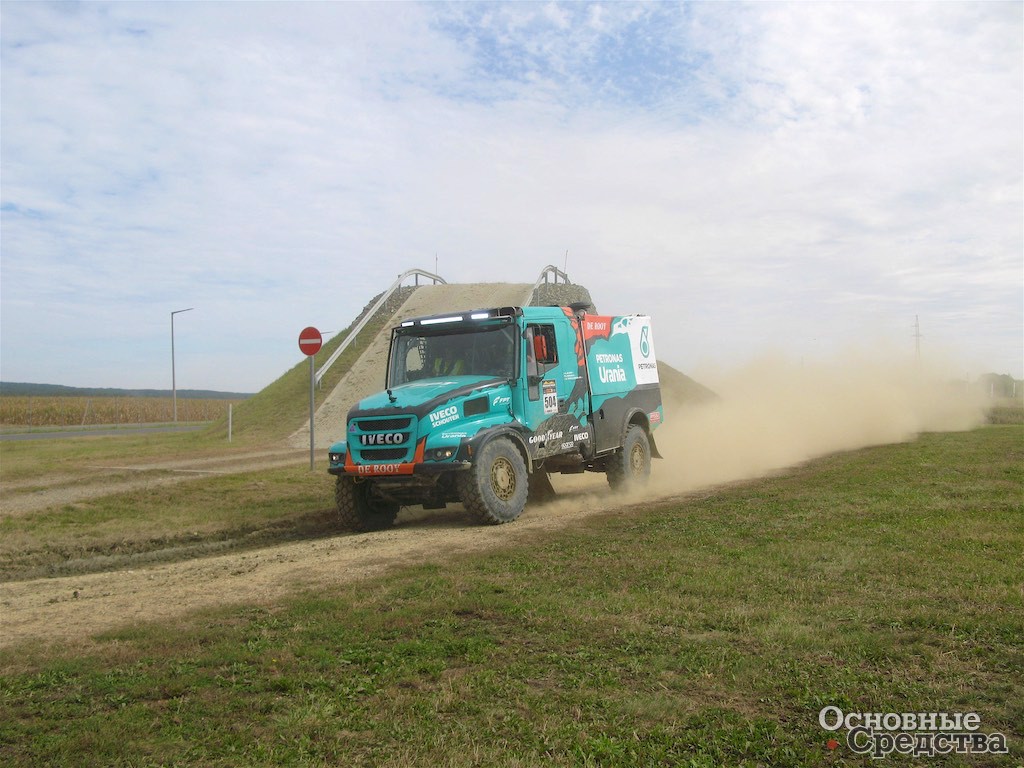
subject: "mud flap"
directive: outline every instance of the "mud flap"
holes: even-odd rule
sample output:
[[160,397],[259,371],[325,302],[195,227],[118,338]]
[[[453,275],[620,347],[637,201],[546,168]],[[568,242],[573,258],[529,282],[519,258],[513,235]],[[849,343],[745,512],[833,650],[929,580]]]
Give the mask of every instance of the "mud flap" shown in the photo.
[[550,480],[548,473],[541,471],[537,471],[529,476],[528,495],[528,504],[535,504],[539,505],[552,502],[558,497]]

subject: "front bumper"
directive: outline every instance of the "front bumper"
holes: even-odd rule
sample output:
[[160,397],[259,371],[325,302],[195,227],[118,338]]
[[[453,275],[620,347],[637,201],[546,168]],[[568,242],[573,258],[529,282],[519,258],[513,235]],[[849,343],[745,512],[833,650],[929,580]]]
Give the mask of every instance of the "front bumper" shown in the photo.
[[379,477],[390,478],[417,475],[435,475],[455,471],[467,471],[473,466],[469,461],[457,460],[440,462],[412,462],[397,464],[339,464],[331,465],[328,469],[329,474],[337,476],[344,476],[364,478],[374,478]]

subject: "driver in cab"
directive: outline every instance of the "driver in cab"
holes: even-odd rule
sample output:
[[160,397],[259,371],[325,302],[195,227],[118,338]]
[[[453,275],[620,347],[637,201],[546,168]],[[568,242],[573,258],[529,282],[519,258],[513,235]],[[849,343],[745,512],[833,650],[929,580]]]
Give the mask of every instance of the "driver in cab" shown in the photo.
[[451,344],[445,344],[441,351],[441,354],[434,358],[431,371],[433,376],[455,376],[465,374],[465,364],[460,355],[458,355]]

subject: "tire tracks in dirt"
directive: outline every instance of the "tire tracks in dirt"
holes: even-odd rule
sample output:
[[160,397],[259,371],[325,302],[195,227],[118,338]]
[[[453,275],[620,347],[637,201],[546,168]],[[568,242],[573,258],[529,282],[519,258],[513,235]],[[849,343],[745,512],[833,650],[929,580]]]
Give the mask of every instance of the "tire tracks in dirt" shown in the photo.
[[159,620],[164,621],[195,611],[229,605],[266,604],[309,590],[327,591],[340,584],[371,577],[395,567],[426,562],[439,562],[466,553],[513,545],[540,534],[569,527],[596,513],[606,512],[623,503],[622,497],[609,497],[603,477],[576,480],[557,502],[530,508],[514,524],[484,527],[456,504],[444,511],[425,513],[417,508],[403,511],[393,529],[373,533],[340,535],[146,567],[0,584],[0,648],[33,641],[60,644],[83,642],[97,633]]

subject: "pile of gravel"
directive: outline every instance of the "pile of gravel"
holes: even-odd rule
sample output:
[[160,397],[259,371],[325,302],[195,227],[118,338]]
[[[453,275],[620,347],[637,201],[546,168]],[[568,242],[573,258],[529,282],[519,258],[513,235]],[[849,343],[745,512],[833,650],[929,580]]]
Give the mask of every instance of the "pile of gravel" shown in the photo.
[[538,286],[534,291],[530,302],[531,306],[568,306],[574,303],[586,303],[588,313],[597,313],[589,291],[581,285],[561,283],[545,283]]

